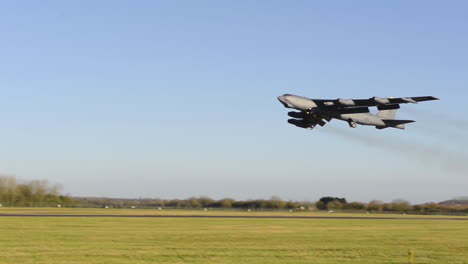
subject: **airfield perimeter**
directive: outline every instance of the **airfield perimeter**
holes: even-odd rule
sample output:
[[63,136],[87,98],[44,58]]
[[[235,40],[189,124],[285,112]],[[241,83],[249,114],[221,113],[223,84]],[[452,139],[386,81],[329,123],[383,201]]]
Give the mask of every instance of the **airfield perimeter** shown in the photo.
[[468,220],[468,216],[420,215],[392,214],[327,213],[296,212],[276,211],[259,211],[249,212],[245,211],[215,210],[203,211],[205,210],[181,210],[129,209],[105,209],[83,208],[3,208],[0,211],[0,217],[113,217],[136,218],[216,218],[275,219],[350,219],[395,220]]
[[260,218],[283,219],[364,219],[387,220],[396,220],[400,219],[405,220],[468,220],[468,215],[456,215],[452,216],[446,215],[434,215],[392,214],[372,213],[368,214],[360,213],[330,213],[322,212],[296,211],[292,212],[284,211],[254,211],[250,212],[243,210],[209,210],[205,211],[201,209],[188,210],[174,209],[166,209],[162,210],[152,209],[116,209],[112,208],[108,209],[90,208],[31,208],[27,207],[19,208],[4,207],[0,209],[0,217],[63,217],[141,217],[156,218],[160,217],[165,218]]
[[[334,214],[338,217],[355,217],[354,219],[272,218],[293,216],[328,217],[333,214],[296,212],[245,212],[233,211],[219,212],[196,210],[112,209],[31,208],[0,208],[0,214],[19,215],[23,216],[0,217],[0,263],[45,263],[49,264],[78,263],[264,263],[408,263],[408,251],[414,252],[414,263],[468,263],[468,221],[446,221],[447,216],[420,216],[400,215]],[[52,215],[75,215],[80,217],[58,217]],[[380,216],[399,219],[371,219]],[[46,217],[29,217],[28,214],[50,216]],[[465,215],[453,218],[468,219]],[[430,222],[425,218],[441,220]]]

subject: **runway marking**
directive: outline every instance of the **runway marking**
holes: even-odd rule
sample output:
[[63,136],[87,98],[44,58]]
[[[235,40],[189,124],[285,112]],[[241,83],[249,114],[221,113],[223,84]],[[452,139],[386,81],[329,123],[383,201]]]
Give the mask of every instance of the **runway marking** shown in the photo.
[[457,220],[466,221],[468,218],[456,217],[442,217],[438,218],[422,217],[377,217],[335,216],[237,216],[207,215],[95,215],[91,214],[81,215],[49,214],[0,214],[0,217],[50,217],[73,218],[121,218],[195,218],[220,219],[224,218],[231,219],[313,219],[338,220],[342,219],[351,220]]

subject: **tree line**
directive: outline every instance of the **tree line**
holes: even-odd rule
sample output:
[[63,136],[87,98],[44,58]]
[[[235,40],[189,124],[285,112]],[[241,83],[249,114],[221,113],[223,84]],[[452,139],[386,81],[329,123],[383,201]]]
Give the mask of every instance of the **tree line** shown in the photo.
[[103,198],[77,197],[73,198],[83,207],[94,207],[127,208],[131,207],[142,208],[166,208],[199,209],[205,208],[216,209],[263,210],[327,211],[347,211],[377,213],[391,212],[408,213],[428,214],[435,213],[468,213],[468,205],[431,203],[427,204],[411,205],[408,201],[402,200],[395,200],[389,203],[375,200],[368,203],[356,202],[347,202],[346,198],[332,197],[322,197],[319,201],[315,202],[284,201],[278,197],[273,197],[269,199],[245,200],[237,200],[228,198],[217,200],[205,197],[182,199],[151,199],[147,198],[135,199]]
[[153,199],[147,198],[133,199],[111,198],[73,197],[82,207],[100,207],[123,208],[128,207],[151,208],[183,208],[187,209],[216,208],[223,208],[227,209],[231,208],[238,209],[250,209],[254,210],[265,209],[293,209],[302,208],[304,209],[312,207],[315,203],[309,202],[285,201],[277,197],[273,197],[269,199],[243,200],[238,200],[227,198],[216,200],[208,197],[204,197],[183,199]]
[[333,197],[323,197],[315,203],[315,207],[319,210],[326,210],[331,211],[335,210],[354,211],[379,212],[379,213],[388,212],[413,213],[423,214],[440,213],[468,213],[468,205],[458,204],[453,204],[431,203],[412,205],[408,201],[400,199],[395,200],[389,203],[385,203],[381,201],[375,200],[368,203],[354,202],[348,203],[345,198]]
[[118,198],[72,197],[68,195],[62,194],[62,185],[52,184],[45,180],[19,180],[13,176],[0,176],[0,206],[37,207],[48,207],[53,206],[107,208],[163,208],[200,209],[204,208],[217,209],[262,210],[326,211],[336,211],[375,212],[383,213],[390,212],[429,214],[434,213],[459,213],[468,214],[468,204],[454,203],[433,203],[413,205],[404,200],[395,200],[389,203],[374,200],[368,203],[356,202],[348,202],[346,198],[334,197],[322,197],[318,202],[300,201],[285,201],[276,196],[269,199],[239,200],[227,198],[217,200],[207,197],[194,197],[186,199],[168,199],[148,198],[130,199]]
[[57,206],[70,206],[74,204],[74,202],[70,196],[61,194],[62,186],[57,184],[51,184],[45,180],[31,180],[27,181],[23,180],[19,180],[13,176],[0,176],[0,206],[7,206],[30,207]]

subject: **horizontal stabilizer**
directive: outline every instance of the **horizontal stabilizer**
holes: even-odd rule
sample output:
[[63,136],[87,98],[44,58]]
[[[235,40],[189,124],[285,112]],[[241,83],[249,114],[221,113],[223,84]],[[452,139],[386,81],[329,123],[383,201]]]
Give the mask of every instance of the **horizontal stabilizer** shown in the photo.
[[386,119],[382,119],[386,125],[386,127],[392,127],[396,128],[403,129],[405,128],[404,124],[416,122],[413,120],[402,120]]
[[416,122],[413,120],[402,120],[388,119],[384,119],[382,120],[386,123],[385,124],[389,125],[393,125],[404,124]]

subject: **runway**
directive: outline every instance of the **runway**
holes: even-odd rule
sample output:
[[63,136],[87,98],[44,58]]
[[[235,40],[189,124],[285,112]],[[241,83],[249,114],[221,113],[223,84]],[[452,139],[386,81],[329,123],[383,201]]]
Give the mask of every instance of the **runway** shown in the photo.
[[206,219],[311,219],[334,220],[410,220],[447,220],[468,221],[468,217],[440,217],[436,218],[430,217],[393,217],[377,216],[373,217],[339,216],[256,216],[212,215],[110,215],[88,214],[78,215],[56,214],[0,214],[0,217],[41,217],[76,218],[183,218]]

